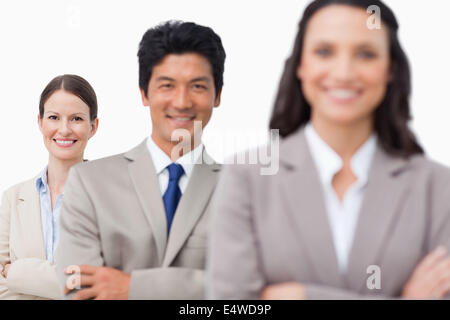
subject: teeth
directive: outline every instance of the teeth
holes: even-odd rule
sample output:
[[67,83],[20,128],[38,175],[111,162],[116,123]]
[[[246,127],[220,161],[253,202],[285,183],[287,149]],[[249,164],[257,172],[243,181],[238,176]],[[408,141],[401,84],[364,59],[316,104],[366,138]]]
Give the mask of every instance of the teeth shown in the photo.
[[357,90],[339,89],[330,89],[329,92],[329,94],[336,98],[341,99],[347,99],[352,98],[357,96],[358,92]]
[[174,119],[178,121],[188,121],[192,119],[193,118],[187,117],[175,117]]
[[74,140],[67,141],[63,140],[57,140],[55,141],[59,144],[67,145],[75,143],[74,142]]

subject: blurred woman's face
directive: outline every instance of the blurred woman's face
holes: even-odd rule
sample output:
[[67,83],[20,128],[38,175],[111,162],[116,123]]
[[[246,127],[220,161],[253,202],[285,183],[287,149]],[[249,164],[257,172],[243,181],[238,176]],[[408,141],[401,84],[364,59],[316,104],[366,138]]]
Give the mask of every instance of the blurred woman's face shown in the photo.
[[98,120],[90,121],[89,108],[82,100],[73,94],[61,89],[53,93],[48,99],[44,105],[44,111],[43,118],[38,117],[39,126],[42,133],[45,145],[51,157],[61,160],[73,161],[82,160],[85,148],[88,141],[96,132],[98,125]]
[[362,121],[370,122],[373,118],[374,111],[384,98],[390,77],[390,67],[389,34],[387,29],[383,23],[380,29],[369,30],[366,23],[369,17],[364,9],[343,5],[331,5],[320,10],[312,16],[308,24],[304,40],[302,56],[297,74],[302,84],[302,90],[312,109],[312,121],[319,120],[330,124],[347,125]]

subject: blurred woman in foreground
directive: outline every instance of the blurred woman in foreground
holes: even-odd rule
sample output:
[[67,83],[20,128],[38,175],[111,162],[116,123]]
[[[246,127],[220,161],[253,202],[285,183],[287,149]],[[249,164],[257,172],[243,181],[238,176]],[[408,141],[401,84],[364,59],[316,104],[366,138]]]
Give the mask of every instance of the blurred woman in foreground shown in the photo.
[[[398,24],[392,11],[379,0],[316,0],[307,7],[301,20],[292,55],[286,62],[270,124],[270,129],[279,129],[282,137],[279,156],[280,168],[276,175],[262,177],[257,166],[230,166],[223,171],[216,194],[211,245],[209,255],[210,297],[216,299],[298,299],[439,298],[444,297],[450,289],[450,259],[446,252],[450,247],[450,173],[448,169],[425,158],[421,147],[408,126],[409,119],[410,73],[407,59],[397,37]],[[376,18],[366,9],[379,8],[381,20],[377,28]]]

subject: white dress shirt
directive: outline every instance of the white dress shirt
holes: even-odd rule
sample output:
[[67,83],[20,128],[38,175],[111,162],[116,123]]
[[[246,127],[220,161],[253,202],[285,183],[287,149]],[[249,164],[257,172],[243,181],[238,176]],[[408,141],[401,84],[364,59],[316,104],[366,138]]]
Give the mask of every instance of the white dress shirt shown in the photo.
[[307,142],[320,177],[320,179],[324,192],[325,202],[328,218],[332,233],[339,269],[341,273],[347,271],[347,265],[357,223],[360,209],[368,179],[369,170],[376,148],[376,135],[372,134],[370,138],[363,144],[353,156],[350,163],[351,169],[357,179],[346,191],[342,201],[340,201],[332,185],[332,180],[335,174],[342,170],[343,162],[339,155],[320,137],[310,122],[305,126],[305,134]]
[[[169,156],[162,151],[156,144],[150,136],[147,140],[147,147],[153,161],[160,187],[161,193],[163,196],[168,186],[169,180],[169,172],[167,166],[173,163]],[[203,145],[202,143],[190,152],[177,159],[175,162],[181,165],[184,169],[184,173],[181,177],[179,181],[179,186],[182,193],[183,194],[186,188],[194,166],[198,161],[202,155],[203,149]]]

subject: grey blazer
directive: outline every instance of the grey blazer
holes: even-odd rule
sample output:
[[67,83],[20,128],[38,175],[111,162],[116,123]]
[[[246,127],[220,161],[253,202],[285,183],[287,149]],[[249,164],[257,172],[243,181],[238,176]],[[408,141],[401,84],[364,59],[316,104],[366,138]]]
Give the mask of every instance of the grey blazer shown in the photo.
[[3,264],[11,263],[6,280],[0,273],[0,300],[7,299],[27,300],[42,299],[60,299],[60,293],[54,264],[46,260],[45,244],[42,230],[40,204],[39,194],[36,187],[36,181],[38,177],[34,178],[18,184],[4,192],[0,209],[0,270]]
[[[294,281],[304,284],[307,299],[338,299],[391,298],[399,296],[404,285],[415,267],[424,256],[439,245],[444,245],[450,250],[450,170],[419,155],[407,160],[390,156],[378,146],[373,160],[350,255],[347,272],[343,275],[339,271],[331,231],[326,212],[319,176],[306,142],[304,130],[300,130],[281,141],[279,158],[280,166],[277,175],[267,176],[259,175],[259,165],[237,165],[224,167],[213,201],[212,234],[208,258],[208,297],[216,299],[258,299],[265,285]],[[379,266],[380,289],[371,286],[375,271],[370,266]]]
[[60,237],[56,255],[57,270],[61,291],[67,279],[63,271],[66,266],[88,264],[98,266],[107,266],[131,273],[131,277],[129,299],[204,299],[204,274],[206,253],[209,204],[216,182],[220,165],[213,162],[205,151],[202,156],[206,163],[196,164],[176,211],[169,237],[167,235],[167,225],[164,206],[156,173],[145,141],[129,152],[77,165],[71,169],[65,190],[60,222]]

